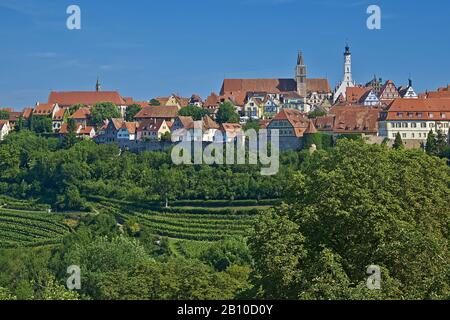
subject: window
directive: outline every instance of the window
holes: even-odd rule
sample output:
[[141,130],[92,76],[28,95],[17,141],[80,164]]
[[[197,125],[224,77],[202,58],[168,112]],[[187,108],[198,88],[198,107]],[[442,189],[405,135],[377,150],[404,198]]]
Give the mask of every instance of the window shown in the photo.
[[415,134],[413,133],[411,134],[412,138],[415,138]]
[[446,118],[446,113],[441,113],[441,118],[445,118],[444,119]]
[[397,115],[399,117],[403,117],[403,112],[398,112]]
[[434,114],[433,113],[429,113],[429,118],[434,118]]
[[403,138],[406,138],[407,136],[406,132],[405,134],[404,132],[402,135]]
[[421,123],[421,128],[426,128],[426,123],[424,122]]
[[423,118],[423,114],[421,113],[417,113],[417,117],[421,118],[422,116]]
[[416,128],[417,126],[418,125],[414,122],[412,123],[411,124],[411,128]]

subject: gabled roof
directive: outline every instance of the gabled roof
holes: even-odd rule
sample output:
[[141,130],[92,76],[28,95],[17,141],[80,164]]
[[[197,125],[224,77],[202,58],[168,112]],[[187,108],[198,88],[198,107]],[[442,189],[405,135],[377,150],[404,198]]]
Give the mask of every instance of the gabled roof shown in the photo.
[[22,113],[22,115],[24,119],[28,119],[31,115],[33,112],[33,108],[25,108]]
[[205,115],[202,120],[203,122],[203,126],[206,130],[211,129],[219,129],[220,127],[212,118],[207,115]]
[[0,130],[2,130],[4,126],[9,125],[9,121],[7,120],[0,120]]
[[357,105],[358,106],[352,105],[354,106],[336,106],[331,109],[329,115],[335,117],[333,127],[333,133],[363,133],[372,134],[378,132],[378,122],[380,111],[378,108],[373,108],[365,106]]
[[36,107],[34,108],[33,113],[35,115],[48,116],[52,114],[56,106],[56,104],[52,103],[47,103],[45,104],[41,103],[37,103]]
[[176,118],[178,114],[179,110],[177,106],[149,106],[151,107],[146,107],[141,110],[135,117],[136,119],[155,118]]
[[113,103],[117,105],[126,105],[125,101],[120,95],[117,91],[84,91],[62,92],[56,92],[54,91],[50,93],[48,100],[49,103],[57,103],[62,106],[70,106],[78,104],[83,104],[89,106],[102,102],[109,102]]
[[234,123],[224,123],[220,125],[220,130],[223,132],[230,132],[234,133],[243,131],[242,130],[242,126],[240,124]]
[[56,121],[61,121],[65,118],[64,117],[66,111],[65,109],[61,109],[57,111],[53,117],[53,120]]
[[[240,92],[256,92],[279,93],[291,91],[297,91],[297,82],[293,79],[225,79],[222,86],[221,95],[228,93],[229,94]],[[326,79],[319,79],[307,78],[306,80],[308,92],[331,92],[328,80]]]
[[443,98],[441,99],[432,98],[412,99],[399,99],[394,100],[389,107],[386,113],[386,120],[432,120],[437,121],[450,119],[450,99]]
[[22,114],[22,112],[16,112],[13,111],[9,112],[9,121],[12,122],[17,122]]
[[308,127],[310,123],[310,121],[304,114],[297,110],[293,109],[283,109],[272,119],[271,123],[271,125],[274,120],[287,120],[291,124],[294,129],[295,135],[297,137],[302,137]]
[[153,120],[145,120],[140,123],[138,129],[136,129],[140,132],[145,131],[154,132],[158,132],[163,124],[167,122],[164,120],[159,119],[155,121]]
[[91,113],[89,108],[81,108],[74,112],[70,118],[80,120],[84,120],[88,119]]
[[363,87],[348,87],[346,90],[346,101],[350,103],[357,103],[361,98],[367,92],[371,90],[371,88]]
[[193,118],[190,116],[178,116],[177,118],[180,122],[183,128],[190,128],[193,124]]
[[129,134],[134,134],[136,133],[139,126],[139,123],[137,122],[128,122],[124,121],[120,129],[125,129],[127,130]]

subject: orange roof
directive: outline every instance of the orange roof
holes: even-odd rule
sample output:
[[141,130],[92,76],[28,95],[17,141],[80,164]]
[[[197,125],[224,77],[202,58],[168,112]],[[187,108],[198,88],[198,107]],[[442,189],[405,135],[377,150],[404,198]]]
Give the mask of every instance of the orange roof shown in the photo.
[[304,114],[297,110],[293,109],[283,109],[272,119],[271,123],[275,120],[287,120],[291,124],[294,129],[294,130],[296,137],[302,137],[308,127],[310,123],[310,121]]
[[83,104],[89,106],[102,102],[109,102],[113,103],[117,105],[126,105],[125,101],[120,95],[117,91],[76,91],[72,92],[51,92],[48,99],[49,103],[57,103],[61,106],[70,106],[78,104]]
[[[279,93],[291,91],[297,91],[297,82],[293,79],[225,79],[222,86],[221,95],[228,94],[234,94],[238,92],[256,92]],[[310,92],[330,92],[331,90],[327,79],[307,79],[307,90]]]
[[89,108],[81,108],[74,112],[70,118],[79,120],[83,120],[87,119],[90,115],[91,113]]
[[366,107],[368,106],[355,105],[357,106],[336,106],[332,108],[329,112],[330,116],[334,116],[333,133],[378,133],[378,121],[380,113],[380,109],[376,108]]
[[450,119],[450,99],[422,98],[424,99],[395,99],[388,108],[385,119],[388,120],[441,120],[445,119],[446,120]]
[[22,114],[24,118],[24,119],[28,119],[31,115],[33,112],[33,108],[25,108],[22,113]]
[[130,134],[134,134],[136,133],[139,126],[139,123],[135,122],[128,122],[124,121],[122,124],[121,129],[127,129],[127,130]]
[[136,119],[157,118],[176,118],[178,114],[179,110],[177,106],[149,106],[151,107],[146,107],[141,110],[135,117]]
[[66,111],[65,109],[61,109],[57,112],[56,112],[53,118],[53,120],[57,121],[61,121],[65,118],[64,117]]
[[365,93],[369,91],[370,93],[371,88],[361,87],[348,87],[346,90],[346,101],[350,103],[357,103]]
[[163,124],[165,123],[165,120],[164,120],[159,119],[155,121],[153,120],[145,120],[140,123],[138,129],[139,132],[145,131],[154,132],[158,132]]
[[51,103],[44,104],[42,103],[38,103],[33,111],[33,114],[36,115],[44,115],[46,116],[51,115],[55,107],[55,104]]
[[5,125],[9,124],[9,121],[7,120],[0,120],[0,129],[2,129]]

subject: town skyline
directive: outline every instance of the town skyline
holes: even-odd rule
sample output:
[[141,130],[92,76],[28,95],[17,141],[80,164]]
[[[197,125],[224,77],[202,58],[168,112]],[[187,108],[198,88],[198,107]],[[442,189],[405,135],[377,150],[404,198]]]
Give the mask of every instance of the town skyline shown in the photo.
[[[405,1],[394,4],[379,0],[383,15],[382,30],[369,30],[364,26],[368,16],[365,11],[370,1],[348,1],[340,6],[326,2],[301,4],[297,1],[264,1],[258,5],[247,1],[236,1],[235,15],[230,16],[229,7],[223,8],[215,2],[208,10],[217,13],[215,20],[203,14],[200,20],[187,19],[188,25],[181,23],[185,10],[195,12],[201,5],[201,1],[190,4],[189,8],[178,1],[169,1],[165,4],[135,4],[132,9],[121,4],[109,7],[78,0],[82,13],[82,30],[70,31],[64,28],[68,1],[39,7],[32,0],[19,4],[4,0],[0,2],[0,16],[5,17],[0,24],[0,32],[6,41],[6,47],[0,54],[4,62],[0,67],[0,106],[18,110],[47,99],[50,91],[93,91],[96,78],[100,77],[104,90],[116,90],[140,100],[176,93],[184,97],[195,93],[205,97],[214,91],[218,92],[224,78],[293,78],[297,50],[302,50],[308,67],[308,76],[326,78],[333,89],[342,78],[342,54],[347,40],[352,49],[354,78],[357,84],[365,84],[375,76],[401,84],[407,84],[410,75],[417,91],[435,90],[448,82],[446,75],[450,70],[450,64],[445,57],[450,45],[440,40],[445,33],[447,22],[435,15],[432,20],[424,15],[437,1],[431,1],[428,8],[405,8]],[[239,19],[251,12],[262,14],[269,11],[283,12],[284,18],[277,14],[271,18],[279,23],[273,26],[249,27]],[[163,22],[158,14],[166,13],[171,7],[173,16],[172,26],[161,29],[143,23],[141,12],[151,9],[156,26]],[[321,11],[320,18],[305,14],[301,22],[292,22],[292,10],[301,9],[307,12]],[[108,25],[106,17],[114,17],[120,12],[132,25]],[[348,16],[335,27],[331,17],[336,13]],[[213,21],[229,17],[231,23],[218,26]],[[272,39],[280,40],[283,45],[265,46]],[[427,43],[433,43],[433,51],[426,45],[420,45],[419,39],[427,39]],[[232,43],[228,44],[229,34],[233,34]],[[298,30],[315,30],[315,34]],[[194,40],[190,34],[197,34]],[[415,23],[405,23],[409,19]]]

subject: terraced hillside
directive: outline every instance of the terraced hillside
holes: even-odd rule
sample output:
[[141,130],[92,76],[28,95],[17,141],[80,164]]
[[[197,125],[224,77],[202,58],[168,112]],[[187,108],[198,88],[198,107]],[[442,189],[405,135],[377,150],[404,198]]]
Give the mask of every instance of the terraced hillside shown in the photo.
[[155,207],[145,208],[137,208],[127,204],[104,200],[101,200],[96,202],[96,207],[100,210],[113,213],[119,221],[125,223],[131,219],[151,231],[156,235],[165,236],[175,239],[182,239],[202,241],[215,241],[234,236],[246,236],[255,219],[258,214],[270,207],[266,205],[262,206],[248,205],[247,206],[240,204],[237,206],[216,207],[184,205],[180,205],[168,208]]
[[46,211],[29,211],[10,209],[2,207],[0,210],[0,247],[5,248],[27,246],[41,246],[59,243],[64,235],[69,232],[68,227],[63,224],[62,217],[47,213]]

